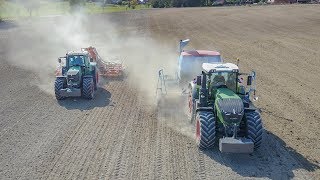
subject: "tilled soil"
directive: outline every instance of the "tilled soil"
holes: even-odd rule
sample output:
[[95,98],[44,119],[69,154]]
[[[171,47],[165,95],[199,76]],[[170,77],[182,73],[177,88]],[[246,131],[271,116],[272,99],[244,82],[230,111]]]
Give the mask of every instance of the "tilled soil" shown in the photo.
[[[79,98],[71,98],[57,103],[52,92],[53,70],[50,62],[65,53],[64,47],[71,47],[62,39],[49,38],[50,26],[64,17],[43,18],[12,24],[0,25],[0,74],[0,179],[170,179],[244,179],[259,178],[282,179],[319,179],[319,158],[320,98],[318,93],[320,78],[319,74],[320,22],[320,6],[303,5],[305,6],[282,6],[222,8],[192,8],[134,11],[104,15],[92,15],[84,24],[90,34],[90,43],[112,43],[113,37],[108,26],[116,27],[111,30],[121,36],[123,42],[131,36],[139,37],[138,41],[146,42],[151,39],[164,49],[175,49],[179,39],[191,38],[191,47],[199,49],[215,49],[220,51],[226,61],[233,62],[240,57],[240,68],[246,71],[255,69],[258,76],[258,92],[259,100],[256,105],[261,108],[265,130],[264,143],[260,149],[252,154],[222,154],[216,149],[209,151],[201,151],[196,147],[193,135],[193,126],[185,122],[184,108],[179,101],[172,100],[165,109],[158,110],[146,100],[145,87],[149,82],[132,83],[137,78],[141,78],[133,73],[126,81],[108,81],[101,84],[95,99],[90,101]],[[152,61],[156,51],[146,52],[140,58],[151,58],[147,62]],[[143,51],[138,43],[139,49],[135,49],[129,44],[124,44],[124,55],[131,47],[137,52]],[[157,76],[144,69],[145,76]],[[130,52],[133,58],[135,53]],[[148,44],[141,47],[147,48]]]

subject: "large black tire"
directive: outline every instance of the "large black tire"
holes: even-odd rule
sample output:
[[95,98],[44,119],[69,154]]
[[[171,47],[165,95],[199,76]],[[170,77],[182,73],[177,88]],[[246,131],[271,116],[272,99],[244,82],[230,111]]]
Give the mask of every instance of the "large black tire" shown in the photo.
[[94,97],[94,83],[93,78],[89,77],[91,78],[85,78],[83,79],[82,94],[83,97],[89,99],[93,99]]
[[213,112],[209,112],[201,111],[197,113],[196,120],[196,138],[198,146],[201,149],[210,149],[214,147],[216,140],[216,121]]
[[55,87],[54,85],[55,91],[55,96],[57,100],[61,100],[65,99],[65,97],[61,95],[60,94],[60,90],[64,88],[65,79],[63,78],[56,78],[55,83]]
[[247,130],[247,138],[251,139],[254,143],[254,148],[257,149],[259,148],[262,142],[263,137],[263,129],[262,122],[261,118],[260,113],[259,113],[255,111],[252,111],[245,114],[246,118]]

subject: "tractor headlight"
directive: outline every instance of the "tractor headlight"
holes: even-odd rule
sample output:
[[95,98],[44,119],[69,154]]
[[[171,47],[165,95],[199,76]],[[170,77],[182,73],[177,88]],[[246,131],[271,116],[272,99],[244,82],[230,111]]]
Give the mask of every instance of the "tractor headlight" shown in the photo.
[[79,80],[79,73],[75,75],[69,75],[67,76],[68,80],[68,82],[72,81],[73,82],[78,82]]
[[237,114],[229,113],[223,113],[223,117],[225,122],[229,124],[236,124],[240,122],[243,116],[243,114],[241,113]]
[[222,117],[224,122],[225,122],[228,124],[236,124],[240,123],[244,113],[244,108],[243,103],[241,99],[225,99],[223,100],[219,100],[218,99],[217,104],[221,112]]
[[208,72],[211,73],[215,73],[216,71],[216,69],[212,69]]

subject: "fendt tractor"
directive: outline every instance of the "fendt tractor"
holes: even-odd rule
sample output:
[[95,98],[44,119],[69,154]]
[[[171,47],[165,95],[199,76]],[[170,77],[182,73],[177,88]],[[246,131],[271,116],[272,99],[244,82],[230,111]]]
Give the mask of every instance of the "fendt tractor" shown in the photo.
[[[60,67],[56,74],[55,87],[55,95],[57,100],[61,100],[67,97],[79,97],[81,96],[88,99],[93,99],[94,97],[95,90],[97,90],[98,76],[98,69],[96,68],[96,64],[89,56],[88,52],[83,51],[79,52],[71,52],[67,53],[65,57],[58,58],[58,60]],[[62,60],[66,61],[62,65]]]
[[[255,96],[255,84],[256,74],[253,70],[250,74],[240,73],[237,65],[230,63],[219,63],[217,64],[205,63],[202,65],[203,69],[202,74],[198,76],[188,85],[189,93],[188,97],[189,119],[191,123],[195,123],[196,129],[196,138],[198,146],[202,149],[206,149],[213,148],[219,137],[219,149],[221,152],[240,153],[251,153],[261,145],[262,141],[263,129],[261,117],[259,112],[251,100],[250,95],[252,91],[254,95],[253,101],[258,99]],[[247,87],[240,82],[242,75],[247,75]]]
[[[158,75],[158,82],[156,94],[157,104],[160,109],[165,108],[171,103],[177,99],[188,97],[186,106],[189,122],[195,125],[197,143],[200,149],[209,149],[215,147],[218,142],[220,152],[239,153],[251,153],[261,145],[262,141],[263,131],[262,122],[259,110],[254,106],[253,101],[258,100],[255,96],[256,89],[256,74],[253,70],[251,73],[240,73],[237,65],[230,63],[223,63],[219,53],[214,51],[208,51],[197,56],[192,56],[186,55],[202,52],[198,50],[194,51],[184,51],[183,48],[190,40],[184,40],[180,42],[180,53],[177,70],[175,78],[165,74],[163,69],[159,70]],[[247,76],[247,86],[243,82],[243,76]],[[176,90],[182,87],[182,91]],[[168,102],[169,96],[171,100]],[[185,83],[186,79],[189,82]],[[253,92],[253,97],[250,96]]]

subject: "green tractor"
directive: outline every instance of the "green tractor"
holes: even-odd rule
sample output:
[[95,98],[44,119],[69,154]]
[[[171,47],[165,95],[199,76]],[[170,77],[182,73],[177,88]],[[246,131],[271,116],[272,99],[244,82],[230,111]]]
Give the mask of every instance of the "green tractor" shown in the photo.
[[[254,71],[249,74],[239,73],[239,69],[237,65],[230,63],[217,63],[215,64],[205,63],[202,65],[203,69],[202,74],[188,84],[188,107],[189,119],[191,123],[195,123],[196,127],[196,138],[199,148],[204,149],[209,149],[214,147],[219,137],[219,149],[221,152],[234,153],[252,153],[255,149],[259,148],[262,142],[263,130],[262,122],[260,114],[257,108],[254,106],[252,101],[256,100],[255,93],[255,80],[256,76]],[[243,75],[247,75],[247,86],[243,85],[240,78]],[[254,96],[251,101],[250,95],[254,91]]]
[[[65,57],[57,58],[61,68],[56,71],[56,77],[54,89],[55,91],[55,95],[57,100],[62,100],[68,97],[79,97],[81,96],[88,99],[94,99],[94,94],[97,89],[98,78],[98,74],[96,66],[96,63],[92,62],[93,60],[89,58],[89,54],[86,52],[68,52]],[[63,64],[62,63],[62,59],[65,60]]]

